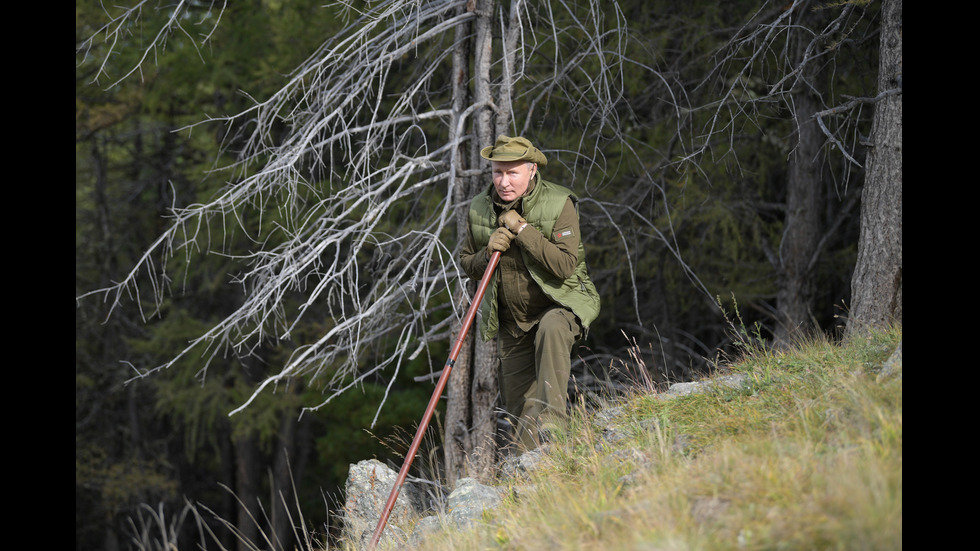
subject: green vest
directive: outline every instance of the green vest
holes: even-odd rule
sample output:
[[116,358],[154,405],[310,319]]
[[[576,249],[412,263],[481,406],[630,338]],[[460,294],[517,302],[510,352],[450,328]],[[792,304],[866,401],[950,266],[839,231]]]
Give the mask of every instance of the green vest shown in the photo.
[[[596,318],[600,307],[599,295],[589,275],[585,259],[584,246],[580,238],[577,256],[578,260],[573,276],[563,280],[556,277],[545,269],[522,249],[522,258],[532,278],[552,301],[572,311],[578,318],[585,331]],[[538,178],[532,193],[523,199],[523,218],[545,236],[551,236],[555,222],[561,213],[568,198],[572,199],[577,209],[577,198],[568,188]],[[491,185],[473,199],[468,216],[469,227],[476,246],[485,248],[492,233],[498,226],[491,196]],[[480,307],[480,313],[482,318],[481,335],[485,341],[492,340],[499,328],[497,313],[497,274],[495,270]]]

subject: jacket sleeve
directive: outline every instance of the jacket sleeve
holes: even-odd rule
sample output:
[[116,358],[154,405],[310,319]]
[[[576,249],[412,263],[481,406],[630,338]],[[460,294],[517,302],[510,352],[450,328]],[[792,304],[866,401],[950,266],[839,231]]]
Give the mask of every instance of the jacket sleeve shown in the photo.
[[531,257],[542,265],[548,272],[561,279],[566,279],[573,275],[578,262],[577,255],[581,237],[579,231],[579,218],[572,199],[568,198],[550,236],[545,236],[533,226],[529,225],[517,235],[516,241]]
[[472,236],[472,231],[468,228],[460,255],[461,268],[468,277],[475,280],[480,280],[483,276],[489,263],[489,259],[487,255],[485,247],[477,247]]

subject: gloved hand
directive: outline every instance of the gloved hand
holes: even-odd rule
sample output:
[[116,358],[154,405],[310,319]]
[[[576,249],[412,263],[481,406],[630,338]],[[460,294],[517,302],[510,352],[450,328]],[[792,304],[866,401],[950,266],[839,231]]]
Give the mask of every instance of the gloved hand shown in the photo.
[[511,209],[504,212],[498,217],[498,223],[501,227],[505,227],[516,235],[519,231],[522,225],[526,224],[527,222],[523,217],[514,210]]
[[505,227],[500,227],[493,232],[490,237],[487,248],[487,254],[490,255],[494,252],[497,251],[503,252],[509,249],[511,242],[516,236]]

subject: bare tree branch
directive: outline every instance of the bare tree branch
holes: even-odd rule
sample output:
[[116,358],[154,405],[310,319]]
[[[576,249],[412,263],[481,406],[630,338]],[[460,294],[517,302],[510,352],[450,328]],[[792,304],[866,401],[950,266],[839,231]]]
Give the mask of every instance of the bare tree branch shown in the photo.
[[[130,7],[123,9],[117,16],[112,16],[107,9],[103,8],[109,20],[86,40],[76,46],[76,55],[82,55],[83,60],[89,56],[97,43],[97,38],[101,36],[106,46],[106,51],[101,54],[102,61],[92,80],[97,83],[103,76],[108,77],[108,62],[117,54],[122,38],[141,26],[144,9],[149,9],[150,0],[143,0]],[[181,0],[174,6],[166,6],[169,16],[143,50],[137,62],[120,77],[109,84],[110,88],[138,73],[142,73],[142,67],[151,57],[155,57],[157,51],[165,48],[169,36],[176,31],[186,35],[195,49],[199,48],[196,39],[186,30],[181,22],[191,7],[191,3],[186,0]],[[220,23],[222,14],[227,6],[227,1],[223,0],[209,32],[201,39],[201,44],[206,43]],[[211,2],[202,19],[211,19],[216,2]]]
[[828,128],[824,119],[833,115],[847,114],[852,110],[861,106],[869,104],[875,104],[889,96],[902,93],[902,88],[894,88],[882,92],[872,98],[851,98],[845,103],[832,108],[818,112],[814,116],[822,131],[831,142],[838,148],[848,161],[861,168],[861,163],[854,159],[838,136]]
[[[598,154],[603,140],[621,140],[637,166],[644,166],[644,156],[629,144],[622,113],[629,113],[624,80],[625,70],[649,70],[662,84],[676,114],[684,109],[666,77],[626,55],[630,37],[626,18],[617,5],[591,0],[582,6],[561,2],[541,6],[545,19],[536,19],[526,2],[512,2],[510,13],[499,13],[505,44],[503,79],[485,84],[494,88],[460,112],[454,110],[451,93],[443,80],[458,39],[454,30],[477,16],[463,0],[434,1],[386,0],[359,14],[343,4],[352,21],[300,64],[277,93],[232,116],[212,117],[181,130],[218,122],[237,130],[226,136],[225,149],[238,159],[227,166],[214,166],[211,176],[228,182],[211,200],[171,210],[170,227],[152,243],[126,276],[112,285],[77,297],[102,296],[111,311],[134,296],[144,318],[159,311],[170,284],[167,261],[180,252],[188,264],[198,255],[221,255],[243,267],[233,282],[243,289],[239,306],[163,364],[140,372],[140,377],[169,367],[198,350],[203,356],[202,377],[216,357],[255,354],[264,342],[286,342],[313,315],[331,322],[313,342],[299,344],[284,365],[264,380],[232,414],[250,405],[259,394],[297,377],[326,378],[325,400],[310,410],[322,407],[346,390],[383,372],[392,381],[405,362],[447,331],[445,323],[428,325],[425,315],[433,305],[444,302],[461,273],[455,262],[457,214],[468,205],[453,198],[461,175],[456,160],[462,144],[475,138],[465,129],[489,107],[516,129],[529,130],[534,109],[559,99],[586,124],[571,157],[589,159],[581,175],[578,162],[566,163],[576,183],[601,179],[604,163]],[[640,231],[664,242],[679,261],[679,248],[671,245],[672,227],[662,228],[626,204],[595,201],[584,203],[607,213],[610,221],[624,211],[642,226]],[[549,41],[554,51],[552,78],[526,79],[528,65]],[[142,1],[99,31],[115,39],[148,4]],[[411,217],[392,221],[391,214],[430,196],[444,197],[432,211],[411,209]],[[161,47],[186,7],[182,2],[145,52]],[[223,238],[232,228],[246,234],[252,246],[239,251]],[[510,115],[515,98],[530,106],[530,112]],[[363,366],[371,350],[386,352],[374,365]],[[140,295],[146,283],[152,296],[145,307]],[[373,256],[386,260],[373,267],[363,263]],[[648,184],[657,181],[649,172],[638,179]],[[449,302],[455,318],[463,315],[460,307]],[[275,219],[270,230],[261,222],[268,217]],[[692,282],[704,289],[689,267]],[[92,48],[92,39],[79,48]]]

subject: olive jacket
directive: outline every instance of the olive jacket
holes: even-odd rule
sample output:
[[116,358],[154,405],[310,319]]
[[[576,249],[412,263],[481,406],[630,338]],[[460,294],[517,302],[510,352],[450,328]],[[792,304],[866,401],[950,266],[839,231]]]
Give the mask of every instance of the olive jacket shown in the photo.
[[469,232],[461,252],[461,266],[470,278],[481,279],[490,259],[485,251],[491,234],[498,227],[497,218],[505,208],[514,208],[527,220],[528,226],[516,237],[509,250],[502,254],[499,266],[493,275],[480,309],[482,338],[489,342],[501,328],[515,335],[534,326],[547,309],[559,305],[575,313],[585,332],[598,315],[600,304],[599,296],[589,275],[579,229],[577,198],[569,189],[542,179],[537,173],[526,194],[510,205],[502,205],[491,185],[473,199],[468,215]]

